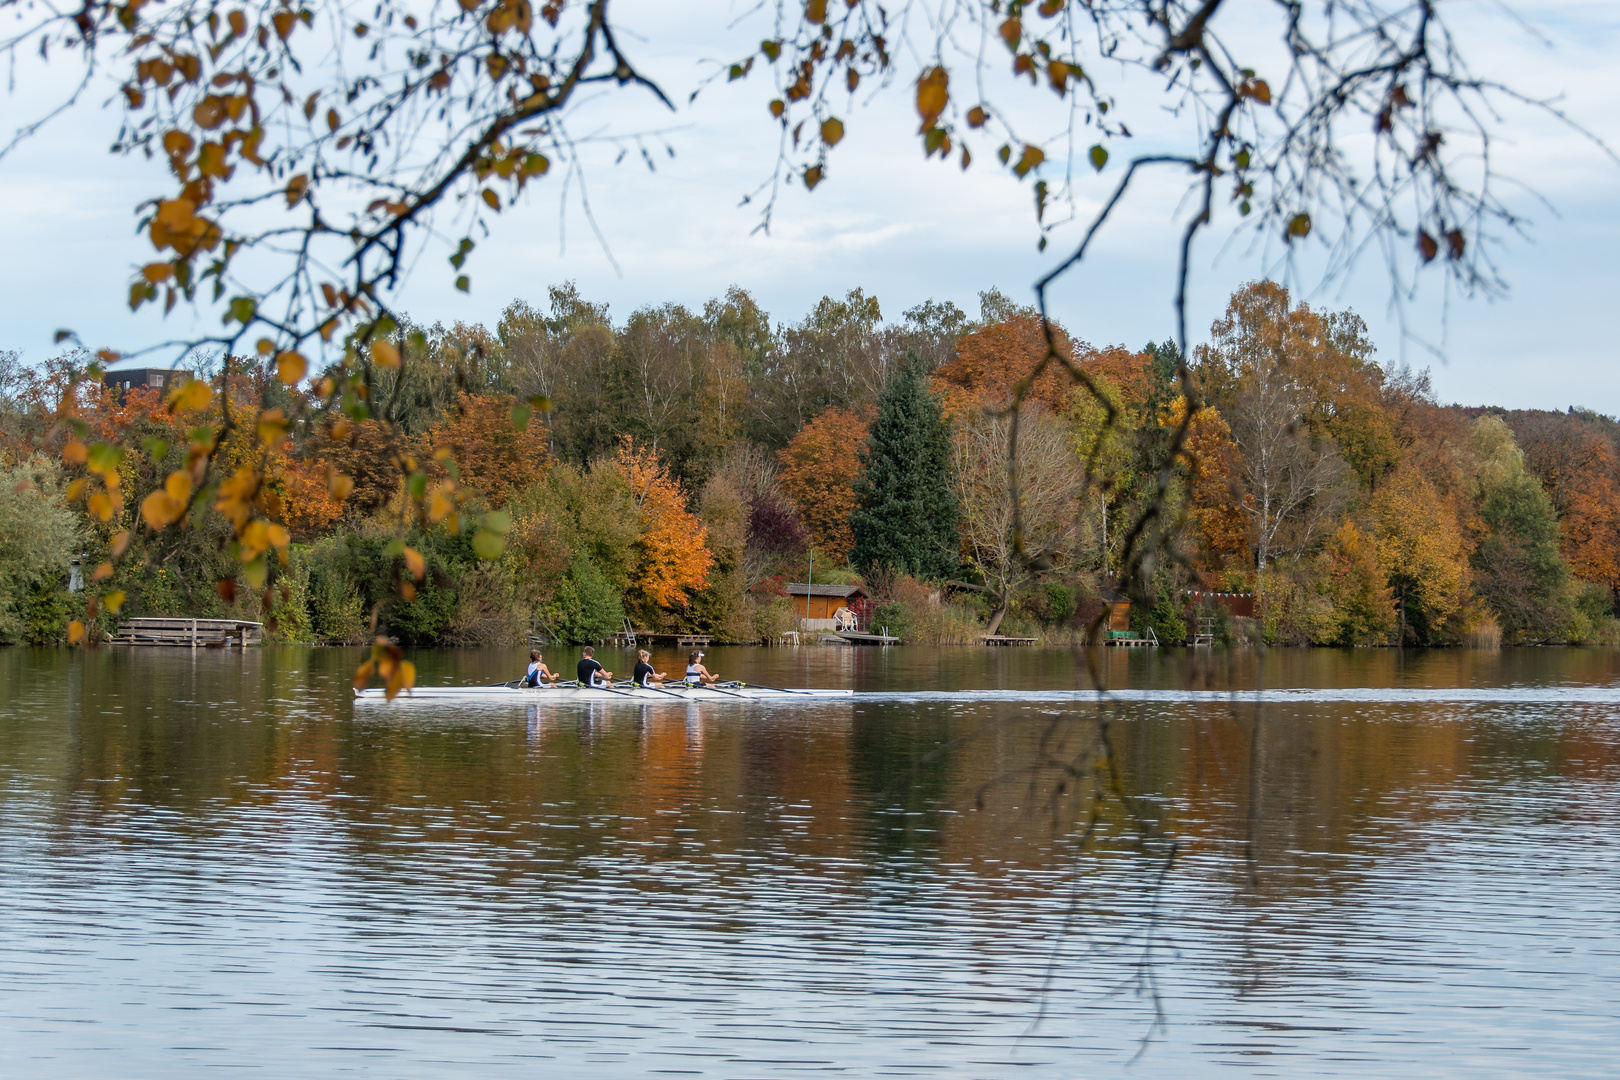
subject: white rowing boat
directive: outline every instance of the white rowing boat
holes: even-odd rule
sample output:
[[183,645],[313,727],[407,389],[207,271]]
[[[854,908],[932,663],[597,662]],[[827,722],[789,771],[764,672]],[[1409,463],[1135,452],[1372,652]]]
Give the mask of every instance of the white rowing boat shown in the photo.
[[[506,702],[517,704],[583,702],[627,702],[650,703],[752,701],[780,701],[792,699],[837,699],[852,696],[852,690],[810,688],[782,689],[736,684],[689,687],[678,683],[655,689],[622,684],[610,689],[566,684],[529,688],[504,685],[453,687],[422,687],[401,691],[394,700],[457,702]],[[355,690],[355,700],[365,702],[386,702],[385,689],[369,688]]]

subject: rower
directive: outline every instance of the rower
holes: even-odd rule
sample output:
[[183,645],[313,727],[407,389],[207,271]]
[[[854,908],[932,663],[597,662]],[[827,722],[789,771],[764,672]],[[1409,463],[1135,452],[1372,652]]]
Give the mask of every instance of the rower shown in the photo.
[[689,661],[685,673],[684,682],[689,686],[696,686],[702,684],[712,684],[718,681],[717,677],[710,673],[701,662],[704,655],[700,650],[692,650],[689,656]]
[[656,685],[660,686],[668,677],[666,673],[655,672],[650,662],[650,654],[648,650],[639,650],[638,655],[638,661],[634,668],[632,679],[634,685],[644,688],[650,688]]
[[605,670],[601,664],[594,659],[594,647],[586,646],[583,651],[583,657],[577,665],[577,681],[581,687],[611,688],[612,673]]
[[543,679],[554,682],[560,679],[560,674],[550,673],[543,661],[541,654],[538,650],[531,650],[530,661],[521,685],[527,687],[538,687]]

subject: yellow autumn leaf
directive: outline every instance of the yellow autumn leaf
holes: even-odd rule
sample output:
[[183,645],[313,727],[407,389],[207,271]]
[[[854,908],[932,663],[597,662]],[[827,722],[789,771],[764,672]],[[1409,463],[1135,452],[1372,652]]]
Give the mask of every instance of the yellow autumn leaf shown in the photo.
[[184,470],[176,470],[167,477],[164,487],[165,492],[173,499],[182,503],[189,499],[193,487],[191,474]]
[[387,341],[377,340],[371,343],[370,349],[372,361],[379,367],[388,368],[398,368],[402,364],[399,349]]
[[260,477],[254,469],[245,466],[220,484],[215,508],[231,519],[234,527],[239,531],[243,529],[252,511],[252,501],[258,492]]
[[296,384],[304,378],[307,372],[308,364],[307,360],[298,352],[289,350],[279,354],[276,361],[278,378],[284,385],[291,386]]
[[208,406],[212,398],[212,389],[206,381],[198,379],[191,379],[180,386],[171,394],[170,403],[173,408],[181,410],[201,411]]
[[110,613],[116,615],[126,600],[126,593],[121,590],[114,590],[104,595],[101,599],[102,606]]
[[1023,150],[1018,161],[1013,168],[1016,175],[1022,178],[1044,161],[1044,152],[1038,148],[1027,144]]
[[176,500],[165,490],[152,491],[141,503],[141,515],[148,527],[154,531],[160,531],[174,522],[183,510],[183,502]]
[[422,555],[411,547],[404,547],[402,556],[410,573],[417,581],[421,581],[425,576],[425,561]]
[[290,425],[282,409],[276,408],[263,411],[257,423],[257,436],[264,445],[271,446],[284,437]]
[[77,440],[71,440],[63,447],[62,456],[65,463],[73,465],[81,465],[86,462],[88,455],[88,448],[81,442]]
[[354,489],[354,481],[349,476],[334,470],[329,472],[327,480],[328,489],[333,498],[339,502],[345,501],[352,493]]
[[430,501],[429,514],[429,520],[436,525],[454,510],[454,502],[442,490],[435,490],[432,494]]
[[948,74],[943,67],[935,66],[924,71],[917,81],[916,109],[922,118],[924,129],[933,127],[949,102],[948,81]]
[[69,645],[77,644],[85,639],[85,627],[83,623],[77,620],[74,620],[69,623],[67,636]]
[[114,569],[110,561],[102,561],[95,569],[92,573],[90,580],[95,584],[108,579],[113,575]]
[[269,523],[262,519],[254,519],[241,529],[238,538],[242,549],[240,557],[243,562],[248,562],[258,557],[270,547]]
[[395,665],[393,673],[388,679],[386,693],[387,699],[391,700],[401,692],[413,688],[415,684],[415,668],[413,662],[401,660]]
[[821,124],[820,130],[822,139],[828,146],[833,146],[840,142],[844,135],[844,124],[838,118],[829,118]]

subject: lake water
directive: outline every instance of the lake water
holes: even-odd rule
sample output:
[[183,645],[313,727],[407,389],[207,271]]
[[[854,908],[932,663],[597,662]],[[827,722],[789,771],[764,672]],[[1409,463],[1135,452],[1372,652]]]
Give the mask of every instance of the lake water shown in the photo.
[[[711,669],[762,684],[852,686],[863,694],[833,704],[355,706],[347,685],[360,651],[280,647],[240,651],[0,649],[0,1073],[7,1077],[376,1076],[1032,1077],[1127,1076],[1615,1076],[1620,1040],[1620,653],[1600,650],[1214,652],[1110,650],[1095,661],[1067,651],[957,648],[710,650]],[[522,673],[518,650],[416,654],[421,684],[488,683]],[[577,654],[557,649],[547,661],[569,671]]]

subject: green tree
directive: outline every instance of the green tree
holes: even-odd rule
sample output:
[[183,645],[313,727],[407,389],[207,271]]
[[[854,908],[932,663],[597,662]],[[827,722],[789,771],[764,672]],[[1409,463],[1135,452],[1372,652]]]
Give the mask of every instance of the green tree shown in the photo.
[[544,626],[565,644],[576,644],[594,642],[619,629],[625,619],[620,594],[588,554],[580,552],[575,554],[552,601],[541,613],[540,618]]
[[1469,444],[1479,461],[1473,492],[1486,533],[1471,556],[1476,591],[1497,616],[1506,640],[1544,640],[1561,633],[1573,612],[1568,597],[1568,568],[1559,552],[1559,527],[1552,503],[1541,484],[1525,465],[1525,458],[1506,423],[1498,416],[1483,416],[1475,423]]
[[[53,592],[61,588],[71,560],[77,553],[79,536],[74,514],[62,503],[59,470],[53,463],[38,457],[0,471],[0,644],[37,637],[47,622],[54,622],[54,614],[47,618],[40,609],[56,607],[40,593]],[[35,632],[30,634],[30,623],[35,624]]]
[[928,387],[921,360],[912,352],[884,392],[861,459],[862,470],[856,481],[857,506],[850,518],[856,544],[850,560],[863,571],[885,567],[933,580],[955,575],[958,565],[958,505],[951,478],[951,432],[940,398]]

